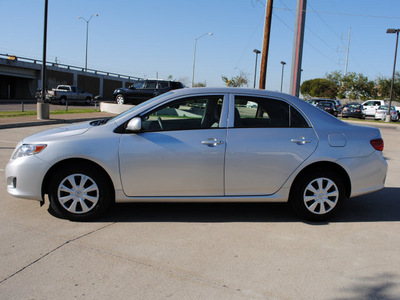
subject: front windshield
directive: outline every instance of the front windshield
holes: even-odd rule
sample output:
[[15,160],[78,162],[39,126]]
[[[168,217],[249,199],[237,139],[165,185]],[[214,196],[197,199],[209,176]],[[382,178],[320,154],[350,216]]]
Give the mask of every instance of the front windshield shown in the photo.
[[158,99],[171,94],[174,93],[171,91],[155,97],[150,99],[135,106],[111,118],[110,120],[114,121],[118,121],[119,119],[124,117],[129,114],[133,113],[137,110],[139,110],[143,107],[149,104],[154,101],[157,101]]

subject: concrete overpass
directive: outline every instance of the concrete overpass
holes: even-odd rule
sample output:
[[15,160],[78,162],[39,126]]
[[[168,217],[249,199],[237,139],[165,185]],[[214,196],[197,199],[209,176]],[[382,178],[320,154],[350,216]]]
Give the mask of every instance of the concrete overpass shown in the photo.
[[[106,100],[111,100],[113,91],[117,88],[128,86],[141,78],[137,77],[90,69],[86,71],[81,67],[67,65],[47,62],[46,65],[47,89],[55,88],[58,84],[64,84],[75,85],[94,95],[99,95]],[[34,99],[36,92],[41,86],[41,76],[42,62],[38,60],[5,54],[0,54],[0,102],[5,100]]]

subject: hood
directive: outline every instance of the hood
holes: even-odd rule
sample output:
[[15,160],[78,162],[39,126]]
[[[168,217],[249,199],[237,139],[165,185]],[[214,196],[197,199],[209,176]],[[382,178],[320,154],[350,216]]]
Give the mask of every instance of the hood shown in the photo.
[[84,122],[76,124],[65,126],[57,128],[46,130],[32,135],[22,140],[23,143],[33,143],[42,142],[64,138],[69,136],[73,136],[83,134],[91,128],[90,122]]
[[133,89],[125,88],[118,88],[114,90],[114,93],[123,92],[125,92],[131,90]]

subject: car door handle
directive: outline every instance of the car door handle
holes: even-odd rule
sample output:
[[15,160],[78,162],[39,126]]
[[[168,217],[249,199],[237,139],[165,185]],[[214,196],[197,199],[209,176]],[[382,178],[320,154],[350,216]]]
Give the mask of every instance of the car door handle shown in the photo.
[[210,147],[214,147],[218,145],[223,144],[223,141],[220,141],[215,138],[210,138],[206,140],[201,142],[202,144]]
[[304,138],[306,137],[299,137],[297,138],[291,139],[291,142],[294,143],[298,144],[299,145],[303,145],[307,143],[309,143],[312,141],[309,139]]

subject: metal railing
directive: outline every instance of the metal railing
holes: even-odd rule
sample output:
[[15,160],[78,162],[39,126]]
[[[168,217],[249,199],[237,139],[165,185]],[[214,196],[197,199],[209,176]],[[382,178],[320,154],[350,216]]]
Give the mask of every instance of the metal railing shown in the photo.
[[[46,66],[50,66],[68,70],[81,71],[87,73],[89,73],[99,75],[103,75],[120,78],[122,79],[135,80],[140,80],[144,78],[134,76],[126,75],[110,72],[93,69],[87,69],[86,71],[84,67],[73,66],[71,65],[62,64],[55,62],[50,62],[46,61]],[[8,59],[11,61],[16,61],[27,62],[35,64],[42,64],[42,60],[29,58],[1,53],[0,54],[0,58],[3,58]]]

